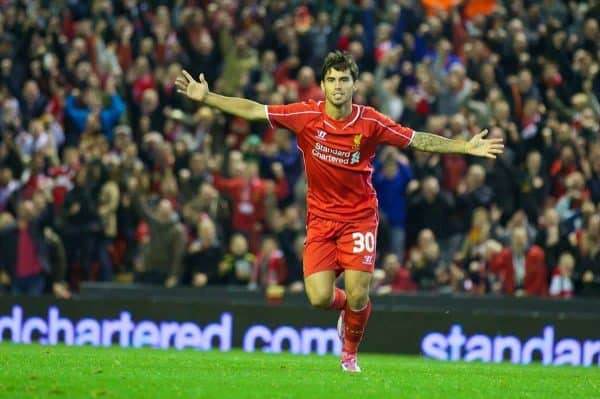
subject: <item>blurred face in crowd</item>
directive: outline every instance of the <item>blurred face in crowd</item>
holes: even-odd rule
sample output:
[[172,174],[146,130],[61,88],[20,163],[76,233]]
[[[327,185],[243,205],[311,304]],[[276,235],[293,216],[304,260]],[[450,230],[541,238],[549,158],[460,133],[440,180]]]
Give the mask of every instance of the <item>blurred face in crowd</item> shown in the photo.
[[142,98],[142,109],[144,113],[148,114],[154,112],[158,107],[159,103],[159,99],[157,91],[153,89],[148,89],[144,91]]
[[495,103],[494,108],[494,114],[498,121],[506,121],[509,119],[510,115],[510,108],[507,102],[505,101],[499,101]]
[[588,233],[597,238],[600,237],[600,214],[595,214],[590,217],[588,224],[587,229],[586,229]]
[[514,37],[513,42],[513,47],[516,53],[520,53],[526,50],[527,48],[527,38],[524,32],[517,32]]
[[239,234],[234,234],[232,238],[231,237],[230,249],[233,254],[237,256],[239,256],[245,254],[248,250],[248,243],[246,239],[243,235]]
[[167,177],[162,180],[160,187],[162,195],[166,197],[174,197],[177,195],[178,191],[177,180],[173,177]]
[[40,136],[41,136],[44,131],[44,124],[39,119],[35,119],[30,122],[29,127],[29,132],[36,138]]
[[483,64],[480,70],[481,75],[481,79],[484,85],[489,87],[495,84],[495,72],[494,67],[493,65],[489,63],[484,63],[486,64]]
[[10,168],[6,167],[0,169],[0,187],[6,186],[12,179],[12,172]]
[[199,190],[199,194],[200,198],[204,201],[211,201],[218,198],[219,194],[215,187],[210,184],[205,182],[200,186]]
[[419,232],[419,234],[417,240],[417,244],[419,248],[424,249],[431,243],[435,243],[435,237],[433,231],[429,229],[424,229]]
[[440,190],[438,179],[432,176],[427,176],[424,180],[422,184],[422,188],[423,196],[427,202],[433,202],[438,194]]
[[298,73],[298,83],[300,87],[301,88],[305,89],[315,84],[315,79],[314,72],[312,68],[308,66],[304,66],[306,67],[302,67]]
[[198,231],[199,237],[201,241],[205,244],[212,244],[217,238],[215,225],[210,219],[206,219],[199,224]]
[[400,267],[400,262],[398,256],[395,254],[389,254],[384,258],[383,265],[383,269],[385,273],[388,278],[392,278],[396,273]]
[[364,55],[364,50],[363,46],[360,42],[356,41],[352,41],[354,42],[351,42],[348,48],[348,51],[351,56],[356,60],[360,60]]
[[22,202],[18,208],[17,215],[18,213],[18,218],[20,221],[27,222],[31,221],[35,216],[35,207],[33,202],[29,200],[25,200],[27,201]]
[[584,35],[587,39],[592,40],[597,40],[600,30],[599,25],[597,20],[593,18],[589,18],[585,21],[583,29]]
[[45,209],[47,204],[47,200],[45,192],[42,190],[36,190],[33,195],[32,200],[34,207],[35,213],[38,214]]
[[526,229],[522,227],[518,227],[513,229],[511,237],[511,245],[512,249],[515,254],[524,254],[528,244],[528,240],[527,233]]
[[272,71],[276,68],[277,64],[277,58],[275,52],[272,50],[266,50],[263,54],[261,60],[262,67],[264,71]]
[[486,224],[487,224],[489,219],[488,214],[486,208],[480,207],[474,210],[472,218],[472,226],[480,228]]
[[549,227],[558,226],[559,222],[559,216],[557,212],[554,208],[548,208],[544,213],[544,220],[546,227]]
[[206,168],[206,163],[203,155],[199,153],[195,153],[191,156],[190,161],[190,170],[193,175],[198,175],[203,174]]
[[[447,86],[453,90],[457,90],[461,89],[465,80],[466,76],[466,72],[463,66],[455,62],[451,68],[449,73],[447,77]],[[433,79],[428,79],[427,82],[433,82]]]
[[138,78],[145,74],[150,73],[150,65],[148,59],[144,56],[140,56],[136,58],[135,63],[136,75]]
[[244,172],[246,177],[249,178],[254,178],[259,176],[259,167],[258,162],[257,162],[253,160],[245,162],[245,168]]
[[272,237],[266,237],[263,241],[261,248],[262,250],[263,255],[268,257],[269,256],[277,249],[277,244],[276,240]]
[[424,249],[424,254],[425,258],[429,261],[435,261],[439,258],[440,254],[440,252],[439,245],[434,241],[426,246]]
[[397,161],[393,158],[389,158],[384,161],[384,162],[382,171],[384,176],[389,179],[391,179],[395,177],[398,173],[398,166]]
[[148,55],[152,55],[152,54],[154,50],[154,43],[153,39],[149,37],[146,37],[141,41],[140,46],[140,52],[143,54]]
[[456,114],[451,118],[450,123],[450,129],[452,132],[452,136],[460,135],[460,134],[464,133],[465,130],[467,125],[467,121],[463,114]]
[[562,275],[567,276],[571,276],[573,272],[575,264],[575,261],[573,256],[569,253],[562,253],[559,259],[559,268]]
[[329,15],[327,12],[321,11],[323,12],[319,12],[317,16],[317,25],[320,27],[325,27],[329,25]]
[[470,190],[475,190],[479,188],[484,184],[486,175],[485,176],[485,171],[483,167],[479,165],[473,165],[468,169],[467,178],[467,185]]
[[78,63],[75,69],[75,76],[77,81],[80,82],[87,82],[89,78],[92,74],[93,72],[92,67],[90,63],[85,61],[83,61]]
[[27,102],[30,103],[34,102],[39,96],[40,93],[38,85],[35,81],[31,80],[28,80],[25,84],[23,90],[23,94]]
[[356,89],[356,84],[351,74],[350,70],[339,71],[331,67],[326,73],[322,82],[321,83],[321,87],[327,101],[333,105],[339,107],[352,101],[353,95]]
[[523,109],[523,116],[527,118],[527,117],[531,118],[532,117],[536,114],[538,113],[539,105],[538,101],[536,99],[532,98],[528,98],[525,102]]
[[541,155],[538,151],[533,151],[528,153],[526,161],[527,171],[531,174],[536,174],[540,171],[541,167]]
[[3,212],[1,213],[0,214],[0,230],[10,225],[13,225],[15,221],[13,216],[11,213],[7,212]]
[[570,146],[563,146],[561,150],[560,155],[561,161],[567,164],[575,161],[575,156],[574,149]]
[[526,70],[521,70],[518,75],[518,84],[519,90],[521,93],[525,93],[529,91],[531,88],[533,83],[533,79],[530,71],[525,69]]
[[31,168],[33,173],[42,173],[44,169],[45,165],[45,157],[43,153],[39,152],[38,152],[34,154],[33,155],[31,159]]
[[170,201],[164,199],[159,202],[157,209],[157,218],[158,218],[160,222],[165,223],[170,221],[172,217],[173,213],[172,205],[171,205]]
[[585,182],[582,173],[578,172],[574,172],[567,176],[566,185],[568,192],[570,196],[578,198],[581,196],[581,192],[584,187]]

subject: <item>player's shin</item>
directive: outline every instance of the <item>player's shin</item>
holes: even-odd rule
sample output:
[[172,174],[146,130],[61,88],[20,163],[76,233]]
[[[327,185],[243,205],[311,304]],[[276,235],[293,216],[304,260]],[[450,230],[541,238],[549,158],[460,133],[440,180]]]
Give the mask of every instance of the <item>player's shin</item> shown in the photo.
[[346,303],[344,315],[344,338],[343,353],[356,353],[363,336],[365,327],[369,318],[371,311],[371,303],[370,300],[362,310],[354,310]]

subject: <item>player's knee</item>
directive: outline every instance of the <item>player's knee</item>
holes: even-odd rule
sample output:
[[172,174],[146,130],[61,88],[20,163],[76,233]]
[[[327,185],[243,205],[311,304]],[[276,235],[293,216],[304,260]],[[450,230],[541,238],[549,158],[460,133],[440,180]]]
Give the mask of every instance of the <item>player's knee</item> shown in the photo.
[[361,289],[357,289],[351,290],[346,289],[347,298],[347,302],[350,308],[356,310],[364,308],[367,304],[369,300],[368,290]]
[[312,306],[320,308],[326,308],[330,306],[332,299],[332,293],[325,291],[308,291],[308,297],[310,302]]

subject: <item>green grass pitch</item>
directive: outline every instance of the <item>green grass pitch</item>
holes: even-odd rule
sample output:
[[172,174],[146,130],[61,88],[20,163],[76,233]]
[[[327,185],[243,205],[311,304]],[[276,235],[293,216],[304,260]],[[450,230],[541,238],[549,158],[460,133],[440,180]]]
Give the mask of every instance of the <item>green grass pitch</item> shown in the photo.
[[5,344],[0,344],[0,398],[20,399],[35,398],[215,398],[223,399],[260,398],[322,398],[326,399],[403,398],[600,398],[600,372],[599,368],[545,367],[538,364],[523,366],[508,364],[456,363],[434,361],[415,357],[362,354],[359,358],[363,373],[349,374],[341,372],[337,357],[331,356],[247,353],[241,351],[225,352],[201,352],[192,350],[124,349],[116,347],[104,348]]

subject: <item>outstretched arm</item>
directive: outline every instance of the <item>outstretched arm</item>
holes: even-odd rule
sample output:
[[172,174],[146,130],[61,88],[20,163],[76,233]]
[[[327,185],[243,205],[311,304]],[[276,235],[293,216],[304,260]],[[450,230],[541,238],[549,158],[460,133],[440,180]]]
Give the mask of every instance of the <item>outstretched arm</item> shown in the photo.
[[420,132],[415,132],[410,145],[413,148],[421,151],[443,153],[454,153],[465,154],[490,158],[496,158],[497,155],[502,153],[504,146],[501,138],[487,139],[483,138],[487,133],[487,128],[467,141],[450,139],[430,133]]
[[185,95],[192,100],[198,101],[227,113],[252,121],[267,121],[266,108],[264,105],[253,101],[241,98],[224,96],[210,92],[206,81],[203,74],[200,74],[199,81],[194,80],[192,76],[184,69],[179,77],[177,77],[175,84],[177,88],[177,92]]

